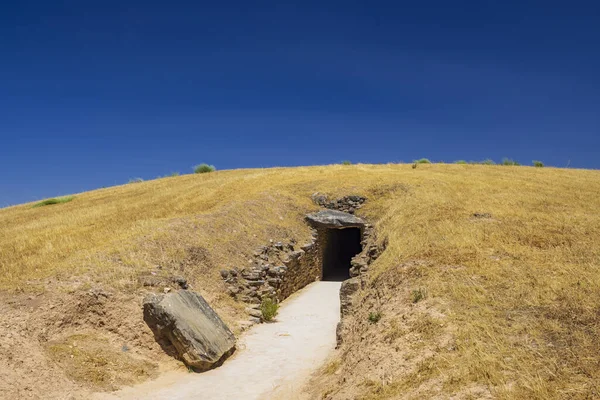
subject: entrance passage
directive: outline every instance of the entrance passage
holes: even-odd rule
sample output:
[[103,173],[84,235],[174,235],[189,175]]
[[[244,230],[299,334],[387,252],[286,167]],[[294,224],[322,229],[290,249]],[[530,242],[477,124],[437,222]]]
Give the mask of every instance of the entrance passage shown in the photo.
[[343,229],[326,229],[326,245],[323,256],[323,281],[342,281],[350,278],[351,259],[362,251],[361,238],[361,232],[359,228],[347,228]]

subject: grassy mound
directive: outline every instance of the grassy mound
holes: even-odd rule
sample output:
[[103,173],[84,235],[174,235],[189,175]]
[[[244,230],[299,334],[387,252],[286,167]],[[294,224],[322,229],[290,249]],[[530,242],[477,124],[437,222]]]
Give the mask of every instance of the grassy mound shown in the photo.
[[520,398],[593,398],[600,393],[600,244],[600,172],[594,171],[486,165],[422,164],[413,169],[410,165],[346,165],[230,171],[189,175],[83,193],[62,213],[62,208],[17,206],[0,210],[0,287],[7,296],[25,291],[79,290],[100,285],[116,292],[138,293],[141,287],[138,277],[151,271],[185,276],[233,327],[244,311],[224,294],[219,268],[245,265],[255,248],[272,240],[294,239],[303,244],[311,235],[302,218],[305,213],[316,209],[309,196],[316,191],[334,196],[364,194],[369,200],[359,213],[374,224],[381,240],[387,239],[387,249],[371,268],[370,283],[361,295],[364,301],[350,321],[356,336],[346,337],[338,363],[341,374],[326,374],[316,378],[309,389],[319,396],[377,399],[408,397],[430,398],[437,396]]

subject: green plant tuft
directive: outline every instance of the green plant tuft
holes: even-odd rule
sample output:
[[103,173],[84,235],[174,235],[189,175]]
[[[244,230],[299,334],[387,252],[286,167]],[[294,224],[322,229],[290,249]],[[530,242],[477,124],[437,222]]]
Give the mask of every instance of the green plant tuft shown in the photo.
[[468,164],[466,160],[458,160],[453,163],[457,164]]
[[194,167],[194,173],[207,173],[214,172],[216,169],[214,165],[209,165],[205,163],[203,163]]
[[279,304],[272,299],[267,297],[265,297],[262,301],[260,308],[263,319],[268,322],[274,319],[278,312]]
[[138,177],[139,178],[131,178],[128,182],[129,184],[134,183],[140,183],[144,181],[143,179]]
[[516,161],[508,158],[503,158],[502,163],[502,165],[507,166],[517,166],[521,165]]
[[422,288],[418,288],[420,289],[413,290],[412,293],[412,301],[413,303],[417,303],[423,300],[427,297],[427,293],[426,289]]
[[377,311],[378,312],[370,312],[369,315],[368,319],[370,323],[378,323],[382,316],[381,312]]
[[422,158],[420,159],[412,161],[417,164],[431,164],[431,161],[429,159],[425,158]]
[[343,165],[352,165],[352,162],[348,160],[345,160],[340,163]]
[[534,160],[533,163],[534,166],[539,168],[544,167],[544,163],[543,162],[538,160]]
[[33,205],[32,208],[35,208],[50,205],[58,204],[67,203],[71,201],[76,197],[74,196],[65,196],[63,197],[46,199]]

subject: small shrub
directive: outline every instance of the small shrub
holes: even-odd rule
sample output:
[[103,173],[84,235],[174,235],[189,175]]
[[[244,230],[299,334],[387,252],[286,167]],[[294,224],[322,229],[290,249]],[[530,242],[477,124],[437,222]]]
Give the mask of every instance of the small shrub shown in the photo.
[[534,166],[539,168],[544,167],[544,163],[543,162],[538,160],[534,160],[533,163]]
[[138,177],[139,178],[132,178],[127,182],[131,184],[132,183],[140,183],[144,181],[143,179]]
[[414,160],[414,163],[419,164],[431,164],[431,161],[429,159],[425,158],[422,158],[418,160]]
[[33,205],[32,208],[35,208],[50,205],[66,203],[71,201],[76,197],[74,196],[65,196],[63,197],[46,199]]
[[172,177],[176,177],[180,175],[180,173],[178,172],[173,172],[168,176]]
[[381,312],[370,312],[368,318],[369,322],[372,323],[378,323],[382,316]]
[[484,165],[495,165],[495,162],[494,161],[490,159],[485,159],[487,160],[480,161],[479,164]]
[[272,299],[267,297],[262,300],[260,308],[262,316],[265,321],[272,321],[278,313],[279,304]]
[[216,170],[215,166],[203,163],[194,167],[194,173],[208,173],[213,172]]
[[466,160],[458,160],[453,163],[457,164],[468,164]]
[[427,297],[427,292],[425,289],[421,288],[417,289],[412,291],[412,301],[413,303],[417,303],[423,300]]
[[348,160],[345,160],[340,163],[343,165],[352,165],[352,162]]
[[516,161],[511,159],[505,158],[502,161],[502,165],[507,166],[519,166],[520,164]]

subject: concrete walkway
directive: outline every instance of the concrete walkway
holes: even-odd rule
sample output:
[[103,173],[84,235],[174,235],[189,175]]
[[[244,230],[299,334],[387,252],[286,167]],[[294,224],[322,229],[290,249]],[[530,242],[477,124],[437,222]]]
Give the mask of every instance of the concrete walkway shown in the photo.
[[111,394],[97,395],[97,399],[183,400],[194,399],[210,400],[269,399],[281,391],[300,390],[310,374],[323,364],[328,355],[335,348],[335,335],[336,325],[339,320],[339,296],[340,282],[315,282],[295,294],[283,302],[276,322],[257,325],[241,336],[236,353],[219,368],[200,374],[179,372],[167,374],[155,380]]

